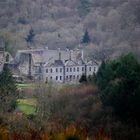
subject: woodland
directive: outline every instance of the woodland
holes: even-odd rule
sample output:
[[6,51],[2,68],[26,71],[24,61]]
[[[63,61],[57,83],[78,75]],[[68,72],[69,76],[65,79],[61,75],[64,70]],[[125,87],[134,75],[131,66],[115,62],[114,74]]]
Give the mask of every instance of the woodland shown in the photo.
[[[114,58],[126,53],[133,52],[138,58],[140,49],[139,47],[140,41],[139,37],[140,35],[140,0],[0,0],[0,32],[1,40],[3,40],[8,51],[10,51],[12,55],[15,55],[16,51],[20,49],[28,49],[28,42],[32,48],[43,48],[47,47],[51,49],[61,48],[62,50],[67,48],[72,49],[80,47],[84,48],[86,51],[86,56],[91,58],[102,59]],[[88,45],[83,45],[83,38],[87,31],[89,38]]]

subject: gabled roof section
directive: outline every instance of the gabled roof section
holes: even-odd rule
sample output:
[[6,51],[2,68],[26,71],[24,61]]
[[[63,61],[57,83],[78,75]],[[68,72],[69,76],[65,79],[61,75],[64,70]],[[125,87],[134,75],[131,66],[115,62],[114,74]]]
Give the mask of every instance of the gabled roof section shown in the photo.
[[81,59],[80,59],[77,61],[78,65],[85,65],[85,62]]
[[91,61],[87,62],[87,65],[98,65],[100,64],[96,61]]
[[75,66],[79,64],[77,63],[72,60],[69,60],[65,62],[65,66]]

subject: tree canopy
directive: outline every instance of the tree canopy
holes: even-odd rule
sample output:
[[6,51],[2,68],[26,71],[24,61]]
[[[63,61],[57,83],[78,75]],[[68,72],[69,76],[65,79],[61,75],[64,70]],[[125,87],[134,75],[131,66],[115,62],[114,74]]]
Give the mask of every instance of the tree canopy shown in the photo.
[[17,93],[15,81],[14,81],[11,73],[7,66],[4,66],[2,73],[0,73],[0,103],[2,111],[7,112],[8,110],[8,112],[13,110],[15,108],[16,104],[17,95],[18,95]]
[[102,93],[101,95],[101,99],[104,105],[107,106],[112,106],[114,109],[115,113],[123,119],[125,119],[130,120],[129,119],[137,121],[135,122],[140,122],[139,117],[140,119],[140,109],[139,111],[140,103],[140,65],[132,54],[127,54],[129,55],[123,56],[115,60],[107,61],[108,62],[103,62],[97,74],[96,78],[96,82]]

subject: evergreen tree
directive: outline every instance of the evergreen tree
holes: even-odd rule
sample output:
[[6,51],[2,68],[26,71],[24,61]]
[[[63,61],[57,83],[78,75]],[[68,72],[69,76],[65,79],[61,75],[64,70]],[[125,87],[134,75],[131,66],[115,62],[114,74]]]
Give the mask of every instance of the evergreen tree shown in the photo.
[[87,82],[87,78],[85,74],[83,74],[79,80],[80,83],[86,83]]
[[82,43],[87,44],[90,42],[90,39],[88,31],[86,30],[82,40]]
[[18,96],[16,88],[16,85],[11,73],[7,66],[5,65],[2,72],[1,71],[0,78],[0,101],[1,111],[7,112],[7,111],[9,112],[13,110],[14,108],[15,110],[16,105],[16,101]]
[[[33,42],[33,40],[35,36],[34,30],[31,28],[29,32],[29,33],[25,39],[28,45],[34,43]],[[29,47],[30,46],[28,46],[28,47]]]

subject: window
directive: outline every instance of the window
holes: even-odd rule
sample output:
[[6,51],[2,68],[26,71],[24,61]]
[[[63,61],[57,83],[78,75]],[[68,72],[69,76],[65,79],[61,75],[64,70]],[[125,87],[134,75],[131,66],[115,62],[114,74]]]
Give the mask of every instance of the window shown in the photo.
[[66,79],[68,79],[68,76],[66,76]]
[[75,75],[73,75],[73,79],[75,79]]
[[91,67],[89,67],[89,71],[91,71]]
[[73,68],[74,73],[75,72],[75,68]]
[[60,68],[60,72],[62,72],[62,68]]
[[56,80],[58,80],[58,76],[56,76]]
[[60,80],[62,80],[62,76],[60,76]]
[[69,70],[69,68],[67,68],[67,73]]
[[51,74],[53,71],[51,67],[50,72]]
[[46,73],[48,73],[48,69],[46,69]]
[[84,71],[84,67],[82,67],[82,71]]
[[77,79],[79,79],[79,75],[77,75]]
[[58,72],[58,68],[56,68],[56,72]]
[[51,75],[50,80],[52,80],[52,76]]
[[72,72],[72,68],[70,68],[70,72]]
[[77,67],[77,71],[79,72],[79,67]]

